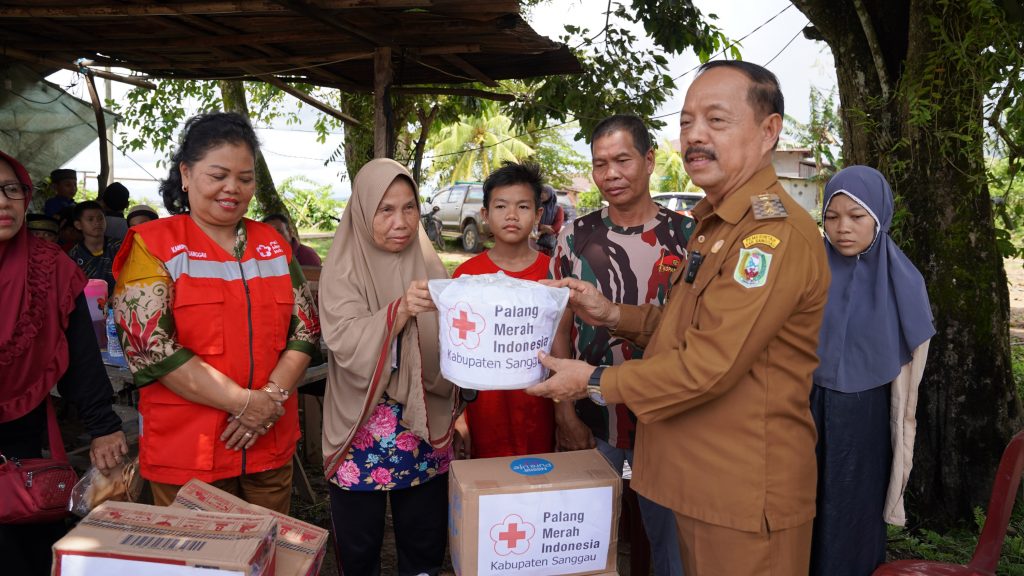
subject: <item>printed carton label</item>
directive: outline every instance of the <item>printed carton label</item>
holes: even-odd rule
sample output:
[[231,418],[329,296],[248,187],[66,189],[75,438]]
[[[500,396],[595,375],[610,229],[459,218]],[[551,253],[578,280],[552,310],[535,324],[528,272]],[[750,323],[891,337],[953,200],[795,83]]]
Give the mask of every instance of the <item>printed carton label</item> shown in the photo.
[[613,502],[613,487],[606,486],[591,488],[479,496],[478,575],[533,574],[557,575],[605,569],[608,558]]

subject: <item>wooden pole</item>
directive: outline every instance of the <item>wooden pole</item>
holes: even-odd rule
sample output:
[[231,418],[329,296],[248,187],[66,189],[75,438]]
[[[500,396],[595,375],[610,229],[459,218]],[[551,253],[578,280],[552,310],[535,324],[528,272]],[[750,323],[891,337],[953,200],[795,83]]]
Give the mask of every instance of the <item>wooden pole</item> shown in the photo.
[[96,119],[96,128],[99,139],[100,161],[100,171],[97,178],[98,192],[101,194],[109,183],[109,165],[107,155],[107,136],[105,120],[101,103],[96,87],[94,76],[91,72],[86,72],[85,77]]
[[380,47],[375,49],[374,64],[374,158],[390,157],[390,120],[391,108],[388,102],[393,75],[390,47]]

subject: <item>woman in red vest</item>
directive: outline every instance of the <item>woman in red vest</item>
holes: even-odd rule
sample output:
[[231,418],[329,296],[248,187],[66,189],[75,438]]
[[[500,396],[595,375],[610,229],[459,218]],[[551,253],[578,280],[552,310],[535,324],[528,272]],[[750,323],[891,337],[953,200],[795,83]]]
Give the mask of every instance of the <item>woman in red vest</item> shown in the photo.
[[291,459],[299,436],[295,387],[318,348],[319,322],[308,287],[288,245],[271,226],[243,218],[255,191],[257,138],[247,119],[234,113],[210,113],[189,119],[168,175],[160,187],[166,208],[173,216],[131,228],[115,261],[115,317],[127,361],[140,390],[140,460],[142,476],[150,480],[156,504],[169,505],[180,486],[195,477],[261,506],[288,514],[292,477]]

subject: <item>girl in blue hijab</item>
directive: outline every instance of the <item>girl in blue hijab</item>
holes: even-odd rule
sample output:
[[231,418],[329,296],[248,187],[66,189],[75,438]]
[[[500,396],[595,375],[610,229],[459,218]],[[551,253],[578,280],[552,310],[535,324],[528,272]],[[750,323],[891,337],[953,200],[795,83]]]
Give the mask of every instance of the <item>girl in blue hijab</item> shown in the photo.
[[832,279],[819,340],[820,365],[814,374],[811,406],[818,432],[817,449],[819,476],[811,565],[811,575],[868,576],[885,560],[886,522],[904,525],[903,496],[913,453],[917,392],[927,355],[928,343],[935,331],[923,277],[888,235],[893,213],[893,196],[887,180],[876,169],[853,165],[837,173],[826,186],[824,210],[825,243]]

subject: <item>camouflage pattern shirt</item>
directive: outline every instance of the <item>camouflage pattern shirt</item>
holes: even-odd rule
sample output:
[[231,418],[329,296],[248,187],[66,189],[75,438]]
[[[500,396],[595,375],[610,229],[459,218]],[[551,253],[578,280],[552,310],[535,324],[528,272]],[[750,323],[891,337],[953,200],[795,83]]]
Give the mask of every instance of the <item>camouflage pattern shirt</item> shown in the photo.
[[[693,220],[661,206],[656,216],[641,226],[623,228],[612,224],[606,208],[576,219],[570,227],[564,228],[559,236],[551,262],[550,275],[556,279],[571,277],[594,283],[612,302],[635,305],[646,304],[663,305],[667,298],[671,275],[676,269],[685,265],[687,241],[694,228]],[[574,317],[570,335],[572,356],[594,365],[617,365],[625,360],[641,358],[643,350],[625,339],[613,337],[607,328],[595,328]],[[633,449],[636,418],[624,404],[599,406],[587,399],[576,401],[576,412],[596,437],[618,448]]]

